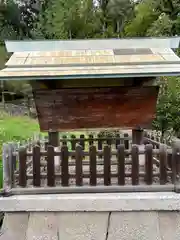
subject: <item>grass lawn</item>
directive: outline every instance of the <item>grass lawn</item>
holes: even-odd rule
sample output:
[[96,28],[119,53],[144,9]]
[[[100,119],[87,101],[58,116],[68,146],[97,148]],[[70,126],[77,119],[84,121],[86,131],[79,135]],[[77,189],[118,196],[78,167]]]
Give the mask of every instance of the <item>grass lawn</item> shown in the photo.
[[12,117],[7,115],[3,113],[1,113],[0,116],[0,188],[2,188],[2,163],[1,159],[2,151],[2,147],[3,143],[14,141],[20,141],[25,140],[31,137],[32,137],[35,132],[39,132],[39,126],[37,121],[35,120],[30,119],[27,117],[20,116]]
[[[27,139],[32,137],[34,133],[36,133],[40,132],[39,125],[37,121],[29,118],[29,117],[18,116],[12,117],[14,116],[9,116],[3,112],[0,112],[0,188],[2,188],[2,163],[1,159],[2,153],[2,147],[3,143],[10,142],[27,140]],[[87,136],[87,131],[80,132],[76,131],[72,131],[74,132],[62,132],[61,135],[65,135],[69,137],[73,134],[77,137],[81,136],[79,135],[81,134],[85,134],[83,135]]]

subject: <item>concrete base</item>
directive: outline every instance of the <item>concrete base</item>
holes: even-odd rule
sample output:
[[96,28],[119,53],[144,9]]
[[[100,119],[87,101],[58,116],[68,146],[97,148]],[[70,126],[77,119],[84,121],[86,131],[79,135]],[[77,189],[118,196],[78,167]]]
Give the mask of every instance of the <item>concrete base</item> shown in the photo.
[[106,193],[98,194],[57,194],[47,195],[25,195],[13,196],[4,198],[0,198],[0,205],[1,211],[8,212],[12,212],[31,211],[36,212],[43,211],[47,212],[51,211],[56,212],[78,212],[83,211],[96,212],[105,212],[128,211],[166,211],[170,210],[179,211],[180,209],[180,194],[168,192],[166,193],[149,193],[116,193],[104,194]]
[[164,212],[160,211],[156,212],[149,211],[147,212],[94,212],[89,213],[81,212],[68,212],[64,213],[60,212],[56,213],[55,212],[17,213],[7,213],[1,231],[0,240],[46,240],[59,240],[63,239],[70,240],[179,240],[180,232],[180,213],[176,212]]

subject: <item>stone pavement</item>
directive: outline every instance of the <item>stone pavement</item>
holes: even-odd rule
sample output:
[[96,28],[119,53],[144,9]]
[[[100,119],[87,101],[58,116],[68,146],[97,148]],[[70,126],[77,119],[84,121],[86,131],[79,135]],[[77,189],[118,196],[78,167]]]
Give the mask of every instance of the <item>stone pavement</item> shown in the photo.
[[180,213],[173,211],[146,211],[137,212],[132,212],[55,212],[38,212],[6,213],[4,222],[1,231],[0,240],[75,240],[180,240]]

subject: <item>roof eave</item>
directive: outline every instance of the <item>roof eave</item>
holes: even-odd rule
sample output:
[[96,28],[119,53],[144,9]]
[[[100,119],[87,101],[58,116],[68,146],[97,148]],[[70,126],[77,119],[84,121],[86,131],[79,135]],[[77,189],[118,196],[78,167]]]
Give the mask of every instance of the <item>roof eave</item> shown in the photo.
[[96,79],[117,78],[123,78],[142,77],[155,77],[176,76],[180,76],[180,71],[178,72],[173,72],[175,73],[170,72],[148,73],[144,73],[122,74],[99,74],[81,75],[68,75],[64,76],[60,75],[54,76],[32,76],[10,76],[12,77],[6,76],[0,76],[0,80],[26,80],[30,81],[39,80],[63,80],[82,79]]

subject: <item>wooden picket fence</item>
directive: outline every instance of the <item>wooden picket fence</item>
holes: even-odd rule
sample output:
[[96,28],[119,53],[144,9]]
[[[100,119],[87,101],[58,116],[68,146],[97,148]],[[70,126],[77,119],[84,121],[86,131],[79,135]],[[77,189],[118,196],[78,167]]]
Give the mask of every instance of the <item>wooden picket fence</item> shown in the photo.
[[[6,164],[3,171],[6,172],[6,177],[4,180],[4,189],[14,194],[39,193],[47,193],[80,192],[99,192],[147,191],[179,191],[180,155],[180,147],[169,148],[164,144],[160,144],[156,148],[155,145],[147,143],[147,137],[144,138],[146,144],[144,149],[139,149],[138,145],[132,143],[131,138],[127,135],[123,136],[116,136],[113,138],[101,138],[92,136],[88,138],[82,136],[79,138],[72,138],[64,137],[60,139],[60,148],[56,149],[46,141],[42,143],[38,141],[36,145],[23,147],[15,151],[9,147],[6,151]],[[55,158],[59,161],[59,165],[55,165]]]

